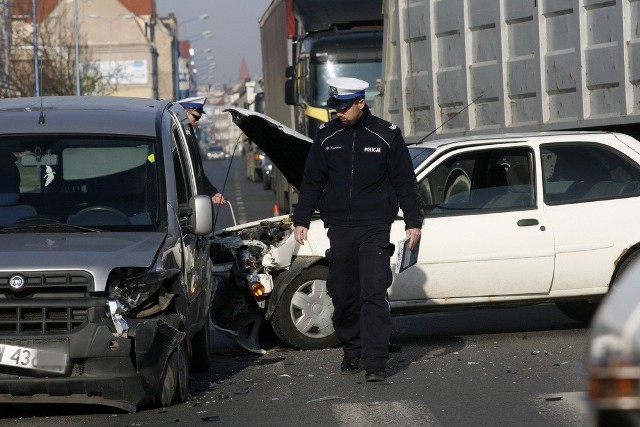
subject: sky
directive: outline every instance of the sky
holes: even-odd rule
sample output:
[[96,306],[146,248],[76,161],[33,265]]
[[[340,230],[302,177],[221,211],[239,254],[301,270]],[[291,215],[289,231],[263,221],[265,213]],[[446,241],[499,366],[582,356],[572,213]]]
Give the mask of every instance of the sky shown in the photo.
[[[179,25],[178,29],[180,39],[192,39],[192,46],[195,50],[196,65],[200,70],[200,75],[207,74],[209,69],[209,56],[214,56],[216,67],[212,83],[229,84],[237,81],[242,60],[245,59],[251,77],[255,78],[262,75],[260,36],[258,20],[266,10],[272,0],[156,0],[156,4],[158,16],[162,17],[172,13],[176,15]],[[203,31],[211,31],[214,38],[207,38],[202,36]],[[210,16],[206,19],[196,19],[205,13]],[[199,79],[199,83],[203,82],[205,78]],[[210,53],[204,50],[211,49]]]

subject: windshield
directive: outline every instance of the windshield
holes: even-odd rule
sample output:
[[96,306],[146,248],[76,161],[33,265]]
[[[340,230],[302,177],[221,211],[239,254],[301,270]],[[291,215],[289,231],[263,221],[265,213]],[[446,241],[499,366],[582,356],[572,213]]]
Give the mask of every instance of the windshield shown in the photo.
[[348,63],[328,62],[320,63],[316,64],[316,73],[318,85],[316,96],[312,101],[312,105],[325,106],[329,97],[329,87],[325,80],[331,78],[345,76],[356,76],[360,79],[368,82],[369,86],[365,93],[365,98],[368,102],[372,102],[374,97],[378,92],[376,88],[376,80],[381,78],[381,61],[372,61],[370,62],[352,62]]
[[153,140],[130,137],[125,138],[80,136],[29,136],[0,138],[0,227],[60,223],[113,231],[136,229],[152,230],[158,225],[159,207],[159,196],[155,149]]
[[414,170],[426,159],[432,154],[435,150],[431,148],[422,148],[413,146],[415,147],[409,147],[409,152],[411,157]]

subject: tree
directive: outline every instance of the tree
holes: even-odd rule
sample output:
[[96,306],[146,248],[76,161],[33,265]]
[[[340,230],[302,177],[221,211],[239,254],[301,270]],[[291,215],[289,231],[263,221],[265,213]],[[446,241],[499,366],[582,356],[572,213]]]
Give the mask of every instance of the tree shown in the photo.
[[[56,15],[50,14],[37,25],[38,41],[38,56],[40,72],[40,85],[42,95],[75,95],[77,90],[76,82],[75,42],[73,20],[68,17],[65,9],[59,8]],[[11,48],[11,61],[9,69],[9,91],[16,96],[35,96],[34,50],[32,22],[14,21],[13,28],[13,42]],[[113,92],[117,87],[104,78],[97,65],[92,59],[89,48],[79,34],[80,70],[80,89],[82,95],[107,95]]]

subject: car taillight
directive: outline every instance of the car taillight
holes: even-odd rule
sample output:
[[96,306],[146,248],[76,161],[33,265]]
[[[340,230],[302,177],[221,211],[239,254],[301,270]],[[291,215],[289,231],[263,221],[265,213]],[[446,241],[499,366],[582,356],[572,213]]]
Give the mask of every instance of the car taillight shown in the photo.
[[598,366],[592,365],[589,370],[589,377],[588,390],[590,398],[596,400],[619,398],[636,397],[640,396],[640,366],[626,366],[622,365],[614,366]]

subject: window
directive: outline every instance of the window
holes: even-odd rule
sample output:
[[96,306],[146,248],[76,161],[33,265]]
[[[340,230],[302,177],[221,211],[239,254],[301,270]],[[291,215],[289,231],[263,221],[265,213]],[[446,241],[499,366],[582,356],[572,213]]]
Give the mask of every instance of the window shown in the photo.
[[543,170],[544,196],[545,203],[550,205],[562,203],[569,203],[582,202],[640,195],[640,169],[638,165],[619,152],[599,144],[578,142],[570,144],[546,144],[541,146],[541,158]]
[[183,158],[184,154],[179,148],[178,143],[180,137],[177,129],[175,127],[172,134],[173,135],[172,142],[172,155],[174,166],[176,181],[176,188],[178,203],[180,207],[187,207],[191,194],[189,186],[189,181],[187,172],[183,166],[184,162]]
[[[154,139],[126,135],[109,137],[89,135],[56,135],[29,135],[8,139],[0,137],[0,143],[10,155],[2,171],[10,173],[13,182],[17,172],[18,186],[0,198],[0,225],[12,225],[19,221],[38,221],[42,220],[115,230],[140,226],[150,230],[159,220],[159,193]],[[19,208],[30,213],[14,218],[14,214]]]
[[449,215],[464,212],[483,212],[496,210],[529,208],[535,206],[535,195],[532,170],[532,154],[528,148],[507,148],[464,152],[445,159],[419,183],[419,191],[424,203],[426,214],[433,216]]

